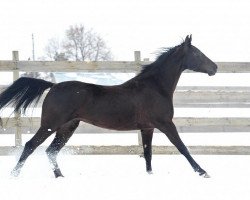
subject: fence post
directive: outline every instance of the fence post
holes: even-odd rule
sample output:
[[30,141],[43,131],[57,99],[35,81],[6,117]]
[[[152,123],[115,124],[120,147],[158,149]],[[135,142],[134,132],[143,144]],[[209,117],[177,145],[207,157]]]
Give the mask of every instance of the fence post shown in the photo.
[[135,62],[140,62],[141,60],[141,52],[139,51],[134,51],[134,56]]
[[[141,60],[141,52],[139,51],[134,51],[134,56],[135,62],[139,63]],[[138,133],[138,142],[139,146],[142,146],[142,138],[140,130]]]
[[[15,141],[15,146],[18,147],[22,145],[22,141],[21,128],[21,113],[19,112],[15,112],[14,116],[15,118],[16,124]],[[19,78],[19,70],[17,64],[19,60],[19,52],[17,51],[12,51],[12,59],[15,64],[15,66],[13,70],[13,82]]]

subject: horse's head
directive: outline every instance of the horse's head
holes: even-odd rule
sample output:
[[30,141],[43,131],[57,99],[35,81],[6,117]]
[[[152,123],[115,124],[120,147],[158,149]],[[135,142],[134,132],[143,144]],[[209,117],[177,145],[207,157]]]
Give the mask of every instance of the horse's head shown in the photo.
[[182,65],[183,68],[186,69],[193,70],[193,71],[206,73],[210,76],[215,75],[215,74],[217,71],[217,65],[212,61],[197,48],[195,46],[191,45],[192,37],[192,35],[188,36],[187,36],[185,40],[182,45],[182,46],[184,53],[184,57]]

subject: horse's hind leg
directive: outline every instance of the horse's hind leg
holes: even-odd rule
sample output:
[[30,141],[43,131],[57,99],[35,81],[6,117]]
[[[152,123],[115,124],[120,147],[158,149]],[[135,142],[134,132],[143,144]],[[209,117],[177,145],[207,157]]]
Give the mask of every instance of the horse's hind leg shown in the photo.
[[53,132],[51,129],[45,129],[41,127],[40,127],[36,134],[27,142],[26,143],[24,149],[18,162],[14,169],[12,170],[11,175],[15,176],[17,177],[20,173],[21,169],[23,166],[27,158],[33,153],[35,149],[47,139]]
[[157,128],[165,134],[173,144],[174,144],[181,154],[183,154],[189,162],[193,168],[195,172],[198,172],[200,176],[202,176],[206,178],[210,177],[209,176],[205,170],[200,167],[192,157],[184,144],[179,136],[179,135],[173,122],[167,122],[166,124],[162,124],[158,127]]
[[154,129],[144,129],[146,130],[141,130],[142,140],[144,153],[144,157],[146,162],[146,170],[150,175],[152,172],[151,162],[152,154],[152,141],[153,133]]
[[56,178],[61,176],[62,178],[63,176],[59,167],[56,159],[59,152],[62,148],[67,142],[72,135],[75,130],[78,126],[79,124],[79,120],[73,120],[69,122],[68,122],[61,127],[56,133],[56,135],[54,139],[50,145],[47,149],[46,152],[48,156],[50,162],[52,166],[53,171]]

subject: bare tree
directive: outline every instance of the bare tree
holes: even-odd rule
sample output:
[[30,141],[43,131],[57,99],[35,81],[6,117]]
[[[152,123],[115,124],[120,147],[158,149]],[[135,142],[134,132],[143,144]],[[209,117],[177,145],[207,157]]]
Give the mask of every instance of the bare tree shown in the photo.
[[63,48],[59,39],[55,37],[50,39],[49,40],[47,46],[45,47],[45,51],[47,56],[50,60],[61,61],[68,60],[67,56],[66,56]]
[[87,60],[91,61],[106,60],[110,60],[111,58],[111,53],[109,49],[107,47],[104,40],[96,33],[92,30],[91,29],[87,29],[82,25],[76,25],[74,26],[70,26],[70,27],[66,32],[66,39],[64,42],[64,47],[66,55],[72,59],[78,61],[83,61]]
[[101,60],[111,60],[111,53],[109,49],[107,47],[104,41],[100,36],[96,35],[95,36],[90,44],[90,47],[92,51],[89,51],[88,58],[90,60],[96,61]]
[[65,60],[86,61],[94,61],[111,60],[112,58],[110,49],[106,45],[105,41],[96,33],[91,29],[87,29],[82,25],[75,25],[68,28],[65,33],[65,38],[62,43],[56,38],[51,38],[48,42],[48,44],[45,49],[48,58],[52,60]]
[[59,53],[60,49],[60,44],[59,39],[58,39],[54,37],[54,38],[49,39],[48,42],[48,43],[45,48],[46,55],[51,59],[53,60],[55,55]]

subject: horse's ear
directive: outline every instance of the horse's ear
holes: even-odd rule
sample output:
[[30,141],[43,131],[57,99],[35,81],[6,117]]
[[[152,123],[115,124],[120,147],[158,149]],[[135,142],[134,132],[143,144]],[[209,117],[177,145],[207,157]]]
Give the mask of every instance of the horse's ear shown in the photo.
[[192,35],[189,36],[188,34],[185,39],[185,42],[184,42],[186,46],[191,46],[192,36]]

